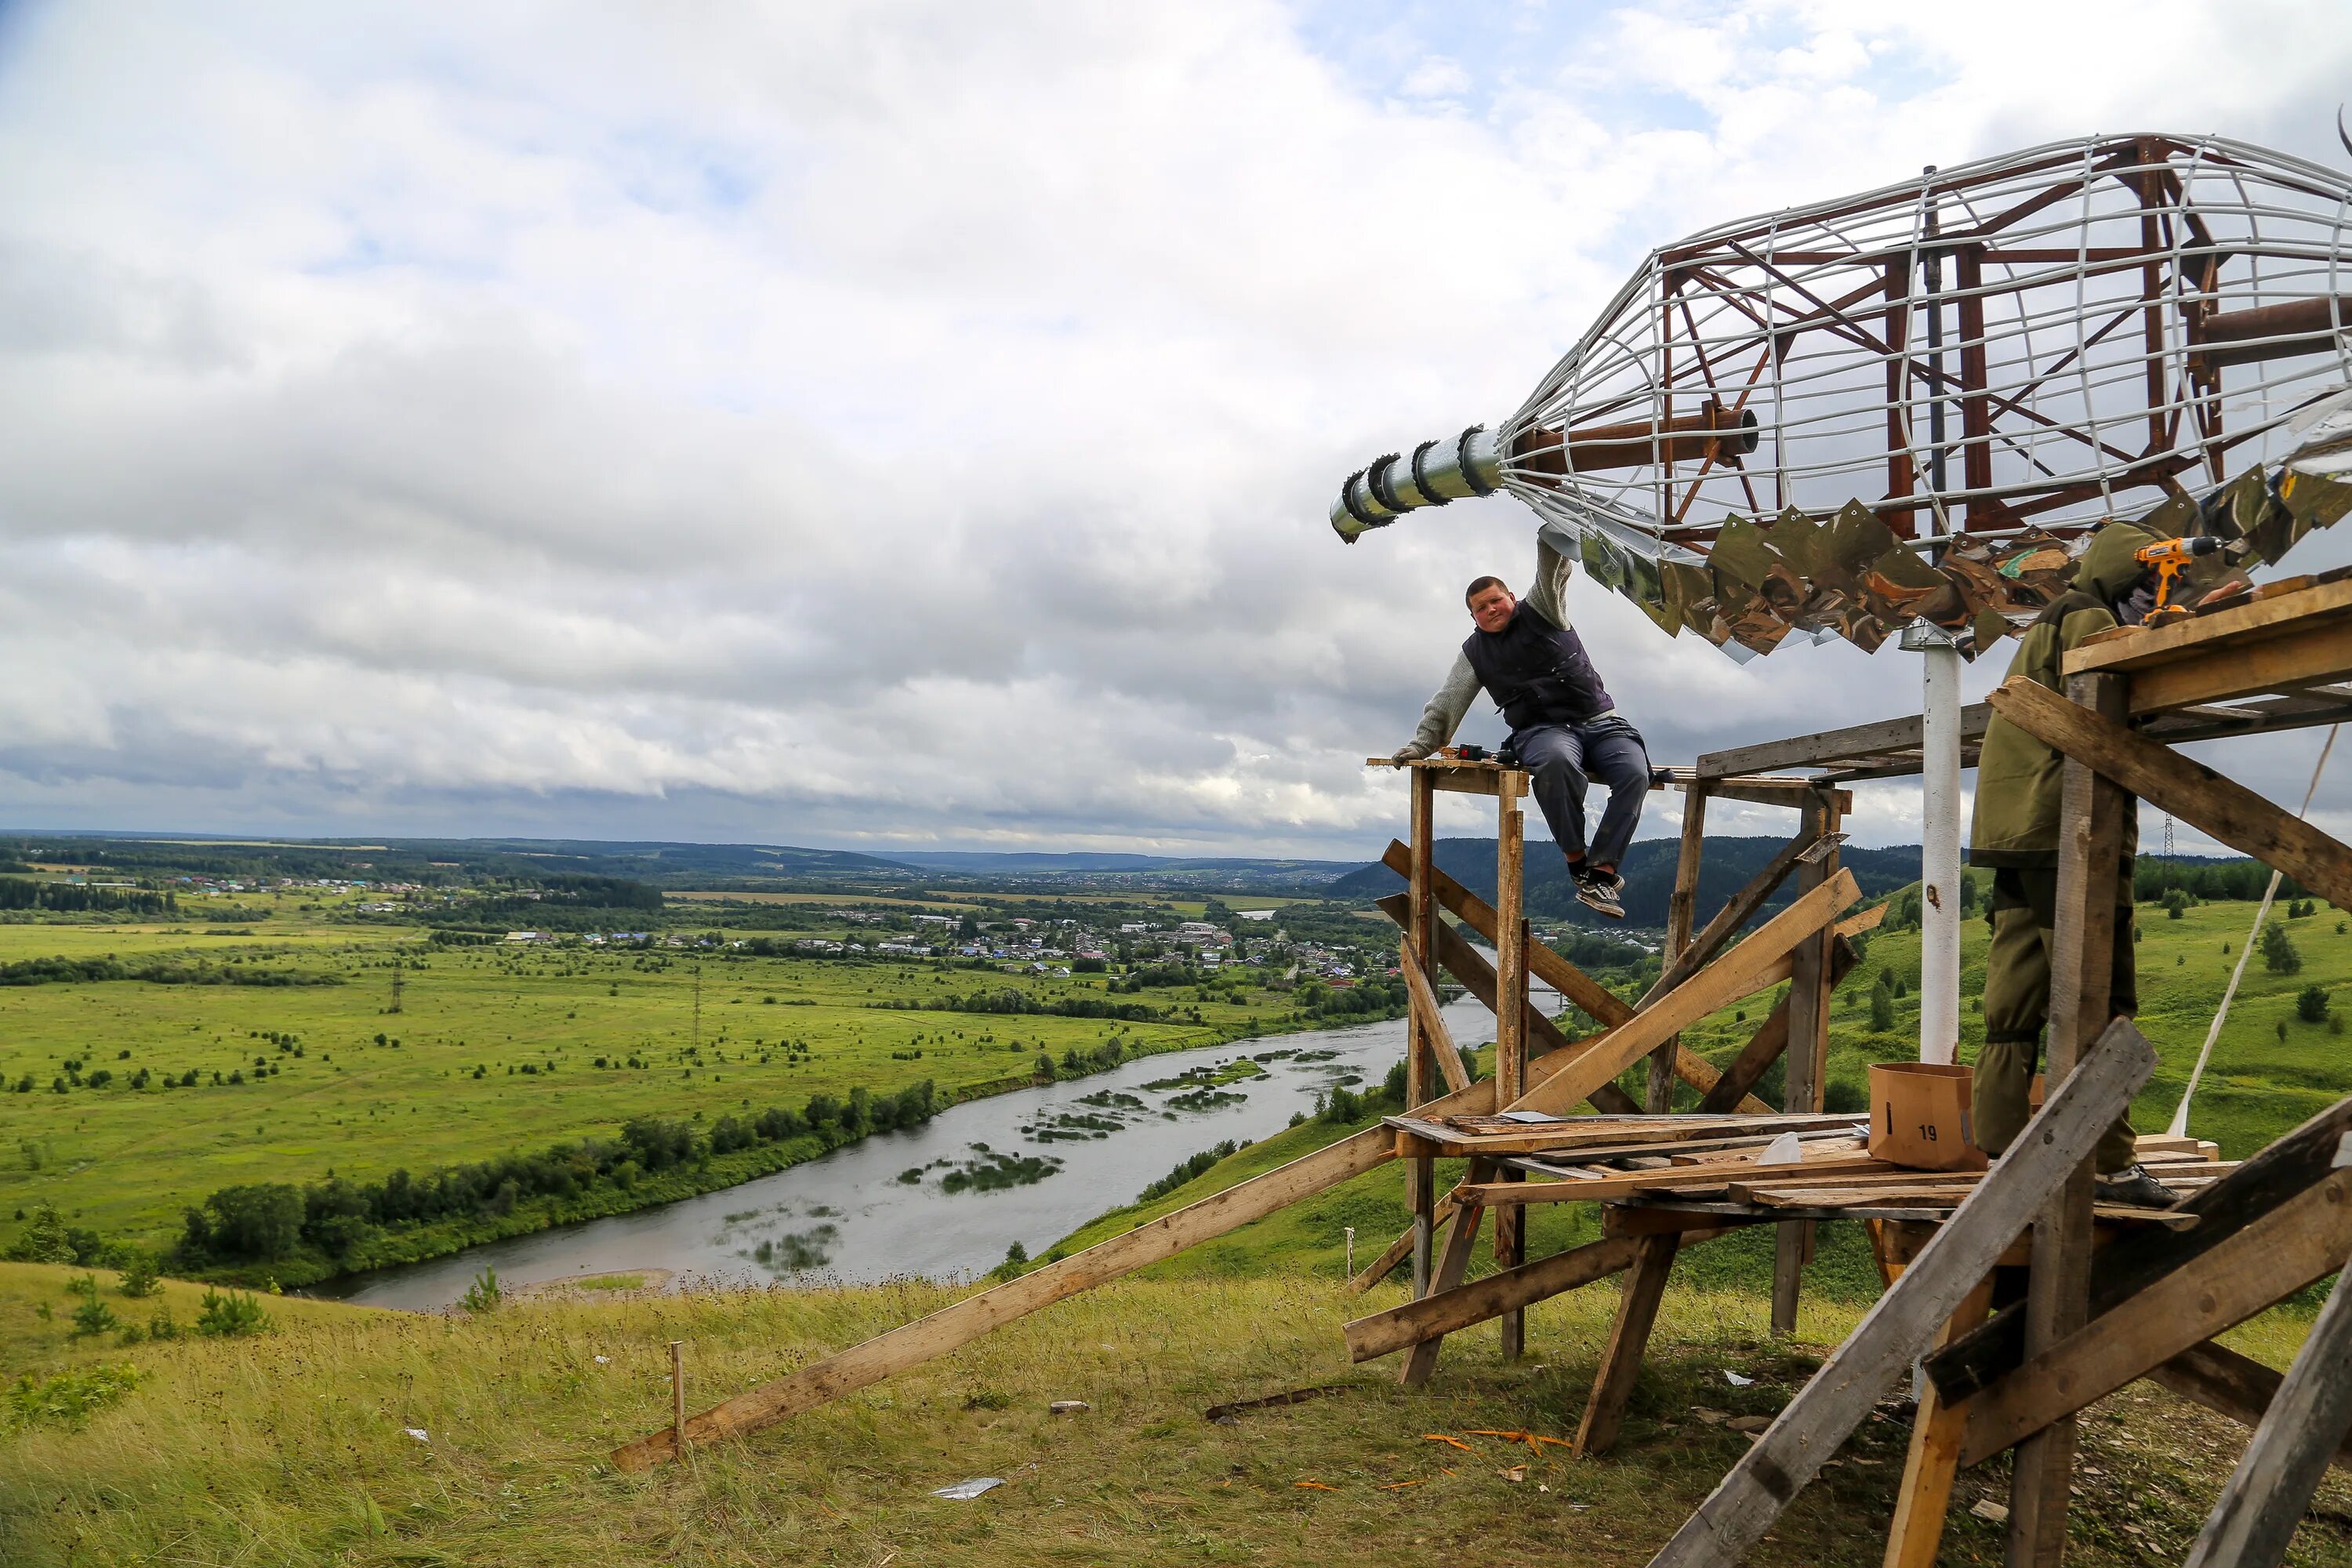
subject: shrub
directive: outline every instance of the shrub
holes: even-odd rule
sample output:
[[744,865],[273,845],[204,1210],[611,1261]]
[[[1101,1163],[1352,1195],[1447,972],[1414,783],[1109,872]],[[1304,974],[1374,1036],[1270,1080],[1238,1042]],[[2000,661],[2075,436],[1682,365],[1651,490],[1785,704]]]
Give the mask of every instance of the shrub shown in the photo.
[[2261,939],[2261,953],[2266,969],[2275,973],[2294,973],[2301,969],[2303,961],[2292,939],[2282,925],[2274,920],[2266,925]]
[[26,1373],[6,1393],[4,1410],[11,1425],[79,1425],[93,1412],[119,1399],[138,1386],[146,1374],[131,1363],[110,1365],[102,1363],[73,1369],[40,1383]]
[[92,1289],[73,1313],[71,1332],[74,1337],[94,1336],[112,1331],[122,1326],[112,1311],[96,1294],[93,1281]]
[[2168,920],[2179,921],[2183,919],[2185,910],[2191,903],[2190,896],[2183,889],[2176,888],[2168,890],[2163,897],[2163,905]]
[[1870,1027],[1876,1032],[1890,1032],[1895,1027],[1895,1016],[1893,995],[1887,988],[1880,986],[1873,989],[1870,999]]
[[37,1206],[26,1227],[5,1255],[11,1260],[52,1263],[75,1263],[76,1248],[63,1218],[53,1204],[45,1202]]
[[460,1300],[459,1305],[470,1314],[482,1315],[493,1311],[502,1303],[503,1293],[494,1268],[486,1266],[469,1285]]
[[148,1332],[151,1339],[160,1342],[167,1342],[178,1339],[180,1330],[167,1307],[159,1307],[151,1319],[148,1327]]
[[142,1299],[152,1294],[156,1287],[158,1275],[154,1258],[142,1249],[132,1253],[123,1263],[119,1282],[120,1292],[128,1299]]
[[2305,985],[2298,994],[2296,1002],[2296,1015],[2303,1022],[2318,1023],[2325,1021],[2329,1015],[2330,1000],[2328,993],[2317,984]]
[[268,1328],[268,1319],[254,1293],[231,1291],[225,1294],[208,1289],[204,1297],[194,1331],[207,1337],[236,1337],[257,1333]]

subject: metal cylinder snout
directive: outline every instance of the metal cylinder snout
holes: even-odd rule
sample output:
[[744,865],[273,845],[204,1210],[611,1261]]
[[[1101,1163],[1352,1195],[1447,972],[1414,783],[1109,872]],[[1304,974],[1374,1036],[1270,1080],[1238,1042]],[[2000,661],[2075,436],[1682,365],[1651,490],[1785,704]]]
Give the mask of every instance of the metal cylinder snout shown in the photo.
[[1343,542],[1353,542],[1364,531],[1387,525],[1407,511],[1495,492],[1500,482],[1501,455],[1497,437],[1483,426],[1473,426],[1454,438],[1425,441],[1408,453],[1389,453],[1348,478],[1329,513],[1331,524]]

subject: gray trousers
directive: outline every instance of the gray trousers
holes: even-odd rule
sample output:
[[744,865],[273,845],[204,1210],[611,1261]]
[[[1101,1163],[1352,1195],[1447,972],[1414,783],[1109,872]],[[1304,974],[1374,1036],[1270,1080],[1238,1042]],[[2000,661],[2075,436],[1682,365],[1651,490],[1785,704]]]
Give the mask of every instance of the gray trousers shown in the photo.
[[[1558,846],[1570,858],[1582,856],[1596,867],[1618,868],[1635,832],[1649,787],[1650,764],[1641,734],[1623,719],[1612,714],[1580,725],[1538,725],[1513,732],[1508,742],[1531,775],[1531,790]],[[1611,794],[1589,847],[1585,829],[1585,800],[1588,780],[1598,780]]]

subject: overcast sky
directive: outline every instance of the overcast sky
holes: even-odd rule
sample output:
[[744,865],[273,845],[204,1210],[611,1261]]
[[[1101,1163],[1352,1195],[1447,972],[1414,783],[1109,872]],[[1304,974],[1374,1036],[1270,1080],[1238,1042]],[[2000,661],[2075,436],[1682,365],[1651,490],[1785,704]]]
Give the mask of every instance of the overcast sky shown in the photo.
[[[1483,570],[1527,575],[1534,520],[1507,498],[1455,506],[1341,548],[1323,520],[1338,479],[1381,450],[1507,415],[1650,247],[1706,224],[2098,130],[2216,131],[2342,165],[2332,119],[2352,68],[2341,0],[2296,3],[1470,5],[803,3],[764,6],[0,5],[0,827],[714,838],[856,847],[1083,848],[1359,856],[1398,828],[1402,788],[1360,762],[1402,742],[1465,631],[1459,584]],[[1916,710],[1916,658],[1828,646],[1736,665],[1580,579],[1570,605],[1615,695],[1664,763],[1718,746]],[[2298,797],[2319,737],[2306,733],[2210,759],[2272,795]],[[1858,840],[1916,841],[1916,788],[1865,792]],[[2352,764],[2318,815],[2352,831]],[[1673,831],[1675,797],[1658,795],[1643,831]],[[2326,538],[2293,568],[2352,558]]]

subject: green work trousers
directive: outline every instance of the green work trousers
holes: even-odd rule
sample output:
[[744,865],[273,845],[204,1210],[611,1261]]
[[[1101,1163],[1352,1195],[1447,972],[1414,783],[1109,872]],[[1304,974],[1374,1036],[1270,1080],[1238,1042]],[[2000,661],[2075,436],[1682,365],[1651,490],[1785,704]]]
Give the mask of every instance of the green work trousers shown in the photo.
[[[1993,1155],[2003,1152],[2030,1119],[2030,1090],[2051,1002],[2051,947],[2055,920],[2055,868],[2001,868],[1997,871],[1983,998],[1987,1040],[1974,1069],[1972,1119],[1979,1145]],[[2133,911],[2127,901],[2116,907],[2109,1011],[2113,1016],[2132,1016],[2137,1010]],[[2108,1129],[2095,1152],[2095,1169],[2103,1174],[2120,1171],[2136,1163],[2135,1136],[2126,1113]],[[2122,887],[2127,900],[2131,885],[2127,868]]]

